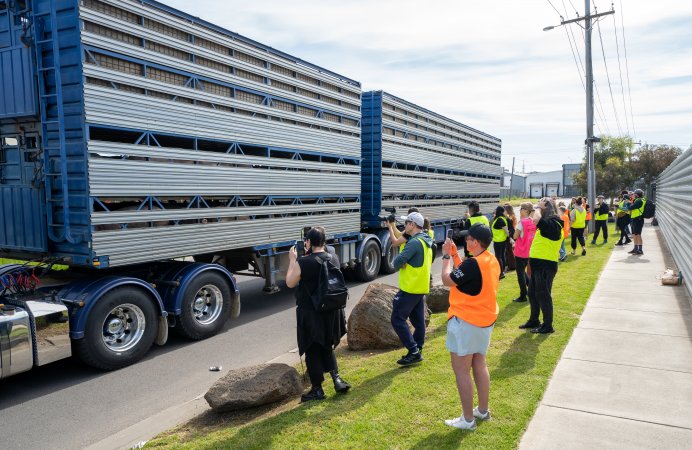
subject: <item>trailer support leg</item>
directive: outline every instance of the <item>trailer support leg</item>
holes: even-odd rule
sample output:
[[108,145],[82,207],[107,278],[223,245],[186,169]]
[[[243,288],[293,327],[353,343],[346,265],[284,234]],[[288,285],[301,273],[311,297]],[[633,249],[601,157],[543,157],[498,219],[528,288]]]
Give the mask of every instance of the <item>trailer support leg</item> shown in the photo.
[[274,256],[269,256],[264,258],[265,272],[265,285],[262,291],[269,293],[276,293],[280,291],[276,280],[278,271],[279,271],[276,265]]

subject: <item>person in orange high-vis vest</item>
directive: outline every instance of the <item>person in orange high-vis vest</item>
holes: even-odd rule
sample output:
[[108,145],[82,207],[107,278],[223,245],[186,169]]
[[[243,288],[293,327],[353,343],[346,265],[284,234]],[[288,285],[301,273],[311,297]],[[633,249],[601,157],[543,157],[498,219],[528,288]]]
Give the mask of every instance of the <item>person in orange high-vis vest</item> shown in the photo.
[[[451,363],[455,374],[462,407],[462,414],[456,418],[445,420],[446,425],[461,429],[473,430],[476,426],[475,419],[487,420],[491,417],[488,404],[490,380],[485,357],[489,346],[491,334],[499,312],[499,308],[496,300],[501,269],[497,258],[487,250],[493,239],[493,233],[489,227],[483,224],[474,224],[468,231],[466,238],[466,247],[473,257],[462,260],[453,241],[447,238],[443,246],[442,269],[442,283],[450,287],[446,345],[451,354]],[[473,409],[474,381],[478,391],[478,406]],[[473,367],[473,378],[469,374]]]
[[567,258],[567,254],[565,246],[565,242],[570,233],[570,213],[568,209],[564,206],[560,206],[559,210],[561,214],[560,218],[564,221],[563,235],[563,239],[560,250],[559,255],[559,261],[563,261]]

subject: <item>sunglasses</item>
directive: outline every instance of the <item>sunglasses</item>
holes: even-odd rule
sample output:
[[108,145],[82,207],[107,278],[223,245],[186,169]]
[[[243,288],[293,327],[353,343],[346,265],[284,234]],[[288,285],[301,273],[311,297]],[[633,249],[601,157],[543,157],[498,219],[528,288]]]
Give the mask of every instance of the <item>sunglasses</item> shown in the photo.
[[405,225],[407,225],[413,222],[410,220],[405,220]]

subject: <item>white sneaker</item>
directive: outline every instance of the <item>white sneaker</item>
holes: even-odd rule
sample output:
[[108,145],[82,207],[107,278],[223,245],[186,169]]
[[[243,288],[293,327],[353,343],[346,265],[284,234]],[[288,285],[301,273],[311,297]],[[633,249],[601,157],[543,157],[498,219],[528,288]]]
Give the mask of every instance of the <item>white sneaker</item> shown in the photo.
[[478,407],[474,408],[473,413],[474,417],[481,420],[488,420],[492,417],[489,410],[485,412],[485,415],[480,412]]
[[449,426],[464,430],[476,430],[476,421],[472,420],[471,422],[467,422],[463,416],[452,419],[445,420],[444,423]]

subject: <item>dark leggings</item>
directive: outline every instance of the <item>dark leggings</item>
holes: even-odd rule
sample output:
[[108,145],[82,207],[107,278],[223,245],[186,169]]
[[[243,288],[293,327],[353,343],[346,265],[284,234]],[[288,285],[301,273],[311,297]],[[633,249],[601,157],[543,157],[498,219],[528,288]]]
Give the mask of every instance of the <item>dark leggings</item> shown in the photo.
[[629,220],[629,216],[624,216],[618,219],[617,220],[617,225],[620,230],[620,241],[623,242],[629,241],[631,240],[628,232]]
[[535,323],[539,322],[539,312],[542,312],[543,318],[543,323],[545,327],[552,327],[553,319],[552,284],[557,271],[555,270],[541,268],[539,269],[532,269],[528,290],[530,306],[530,316],[529,321]]
[[527,288],[530,281],[526,270],[528,265],[528,258],[515,257],[515,262],[516,266],[515,268],[518,282],[520,290],[520,298],[525,299],[527,296]]
[[500,264],[501,269],[501,273],[505,273],[506,261],[506,246],[508,241],[506,240],[502,242],[493,242],[493,246],[496,258]]
[[324,373],[338,370],[337,364],[334,352],[331,347],[326,348],[318,344],[313,343],[305,352],[305,361],[308,373],[312,386],[320,386],[324,380]]
[[608,235],[607,220],[598,220],[596,221],[595,222],[595,231],[593,237],[593,241],[596,241],[598,239],[600,230],[602,229],[603,231],[603,237],[604,241],[608,239]]
[[575,227],[571,228],[571,247],[574,251],[575,250],[577,246],[577,240],[578,240],[581,246],[585,248],[584,228],[573,228]]

